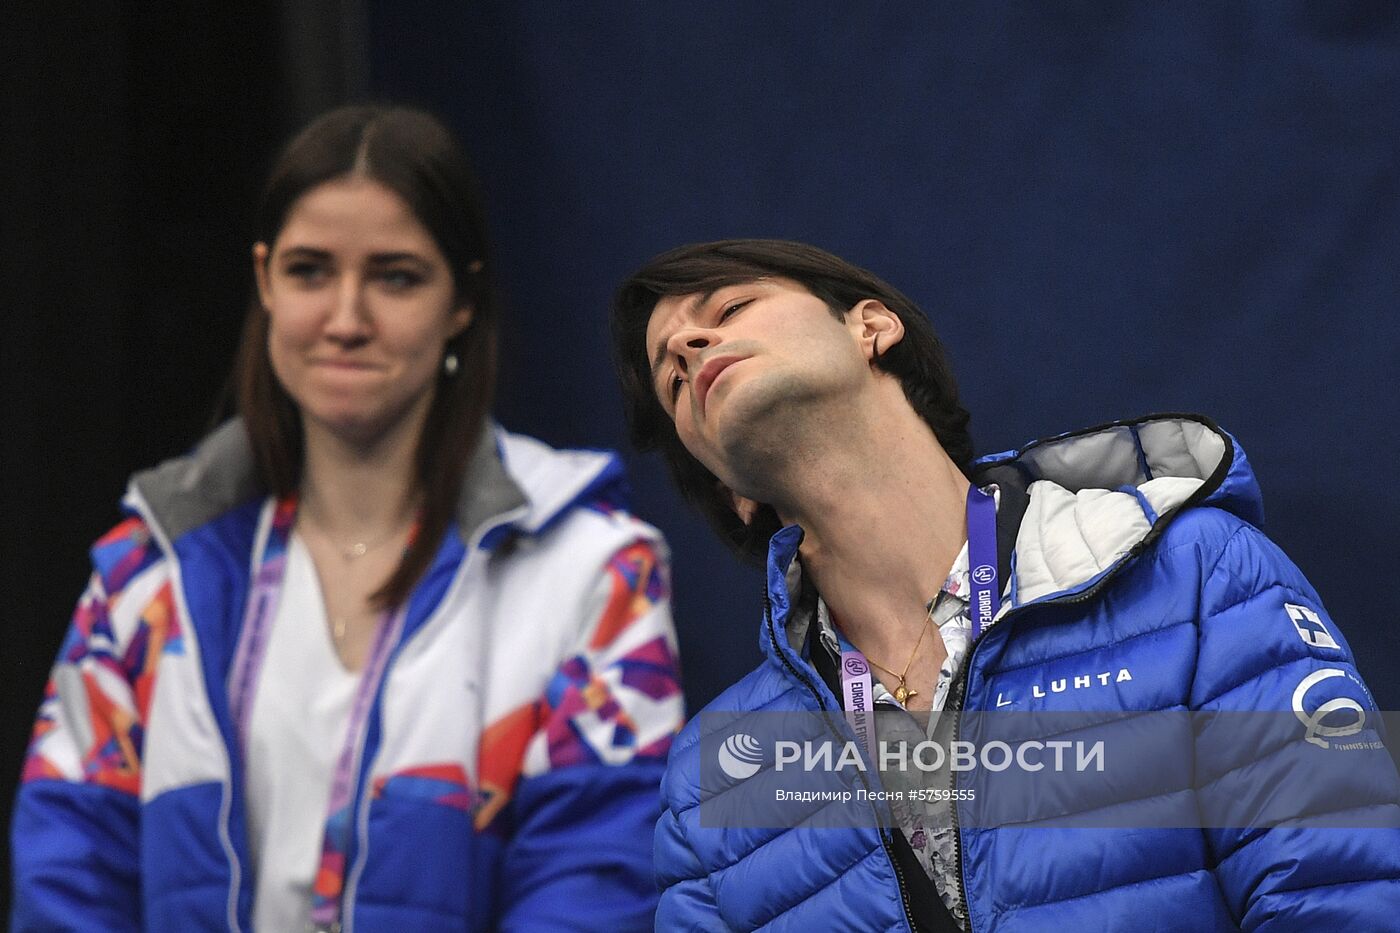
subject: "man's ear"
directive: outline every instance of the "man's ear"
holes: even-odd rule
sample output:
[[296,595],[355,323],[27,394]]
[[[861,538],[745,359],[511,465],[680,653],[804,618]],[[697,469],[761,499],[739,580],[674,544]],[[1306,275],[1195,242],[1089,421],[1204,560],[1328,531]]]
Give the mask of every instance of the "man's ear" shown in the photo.
[[848,324],[859,342],[867,359],[873,362],[902,340],[905,332],[902,320],[882,302],[877,299],[865,299],[854,306],[848,314]]
[[761,505],[759,502],[742,496],[734,492],[721,482],[717,484],[722,495],[727,498],[732,510],[746,526],[751,525]]

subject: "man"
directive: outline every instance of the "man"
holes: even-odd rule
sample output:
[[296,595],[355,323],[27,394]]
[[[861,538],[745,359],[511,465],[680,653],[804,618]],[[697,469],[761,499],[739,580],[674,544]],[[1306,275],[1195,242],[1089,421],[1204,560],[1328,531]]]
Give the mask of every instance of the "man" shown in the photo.
[[[1054,437],[973,463],[966,413],[931,325],[908,299],[869,273],[811,246],[783,241],[739,240],[684,247],[658,256],[620,287],[613,311],[614,345],[635,442],[662,451],[682,491],[740,553],[769,561],[762,666],[710,704],[711,711],[894,711],[874,726],[882,742],[909,728],[910,715],[955,711],[962,722],[983,712],[1287,710],[1307,704],[1312,740],[1363,729],[1321,725],[1325,711],[1374,709],[1339,633],[1303,576],[1262,533],[1259,493],[1243,453],[1230,436],[1200,416],[1156,416]],[[1365,813],[1367,829],[1261,828],[1281,821],[1256,792],[1285,785],[1300,741],[1258,749],[1221,765],[1187,730],[1185,753],[1153,740],[1128,762],[1134,780],[1116,790],[1133,815],[1090,824],[1045,826],[1044,813],[1073,818],[1081,809],[1077,797],[1021,820],[971,820],[970,801],[935,807],[904,801],[849,829],[725,827],[700,816],[721,795],[702,779],[703,713],[680,735],[670,759],[656,839],[660,929],[1043,930],[1400,929],[1400,813],[1394,769],[1383,751],[1352,759],[1335,795],[1282,812],[1328,826],[1329,810]],[[865,787],[910,787],[884,759]],[[1322,711],[1311,689],[1324,678],[1332,704]]]

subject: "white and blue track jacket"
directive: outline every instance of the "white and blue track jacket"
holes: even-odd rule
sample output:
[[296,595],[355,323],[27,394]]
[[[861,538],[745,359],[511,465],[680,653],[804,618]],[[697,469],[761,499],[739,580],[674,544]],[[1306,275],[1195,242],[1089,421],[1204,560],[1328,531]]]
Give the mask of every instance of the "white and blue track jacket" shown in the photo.
[[[488,427],[469,469],[456,516],[433,564],[413,592],[358,754],[351,812],[355,827],[344,863],[344,931],[648,929],[655,905],[650,849],[662,764],[682,715],[663,541],[620,508],[621,466],[609,453],[553,450],[536,441]],[[256,487],[246,435],[235,421],[212,435],[190,455],[134,477],[125,501],[130,517],[93,547],[94,573],[78,608],[40,708],[13,821],[14,930],[73,930],[248,931],[253,888],[244,819],[243,776],[230,718],[226,679],[239,634],[265,497]]]

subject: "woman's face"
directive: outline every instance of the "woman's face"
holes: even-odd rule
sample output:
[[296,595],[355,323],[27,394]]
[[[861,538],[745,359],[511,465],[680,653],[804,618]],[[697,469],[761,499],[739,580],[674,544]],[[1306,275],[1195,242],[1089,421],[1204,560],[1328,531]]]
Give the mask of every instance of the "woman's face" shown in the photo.
[[325,182],[303,194],[293,205],[274,243],[254,245],[255,270],[262,303],[269,317],[268,347],[272,366],[279,381],[298,406],[309,433],[320,428],[354,444],[372,443],[404,424],[422,424],[441,369],[445,343],[471,323],[471,309],[457,304],[451,270],[434,240],[397,193],[370,179],[350,177]]

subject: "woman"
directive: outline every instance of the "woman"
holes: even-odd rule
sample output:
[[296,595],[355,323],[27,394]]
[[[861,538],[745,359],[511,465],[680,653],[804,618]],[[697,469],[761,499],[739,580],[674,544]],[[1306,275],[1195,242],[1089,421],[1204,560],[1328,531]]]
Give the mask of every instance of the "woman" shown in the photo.
[[663,758],[682,717],[661,539],[615,505],[621,466],[607,454],[556,451],[493,426],[488,415],[495,372],[496,313],[481,210],[466,161],[447,131],[430,116],[402,108],[346,107],[315,120],[282,154],[263,193],[253,254],[256,290],[235,372],[241,418],[213,433],[191,454],[134,477],[124,503],[131,516],[94,546],[94,569],[40,709],[15,816],[15,929],[625,929],[649,927],[654,901],[649,852]]

